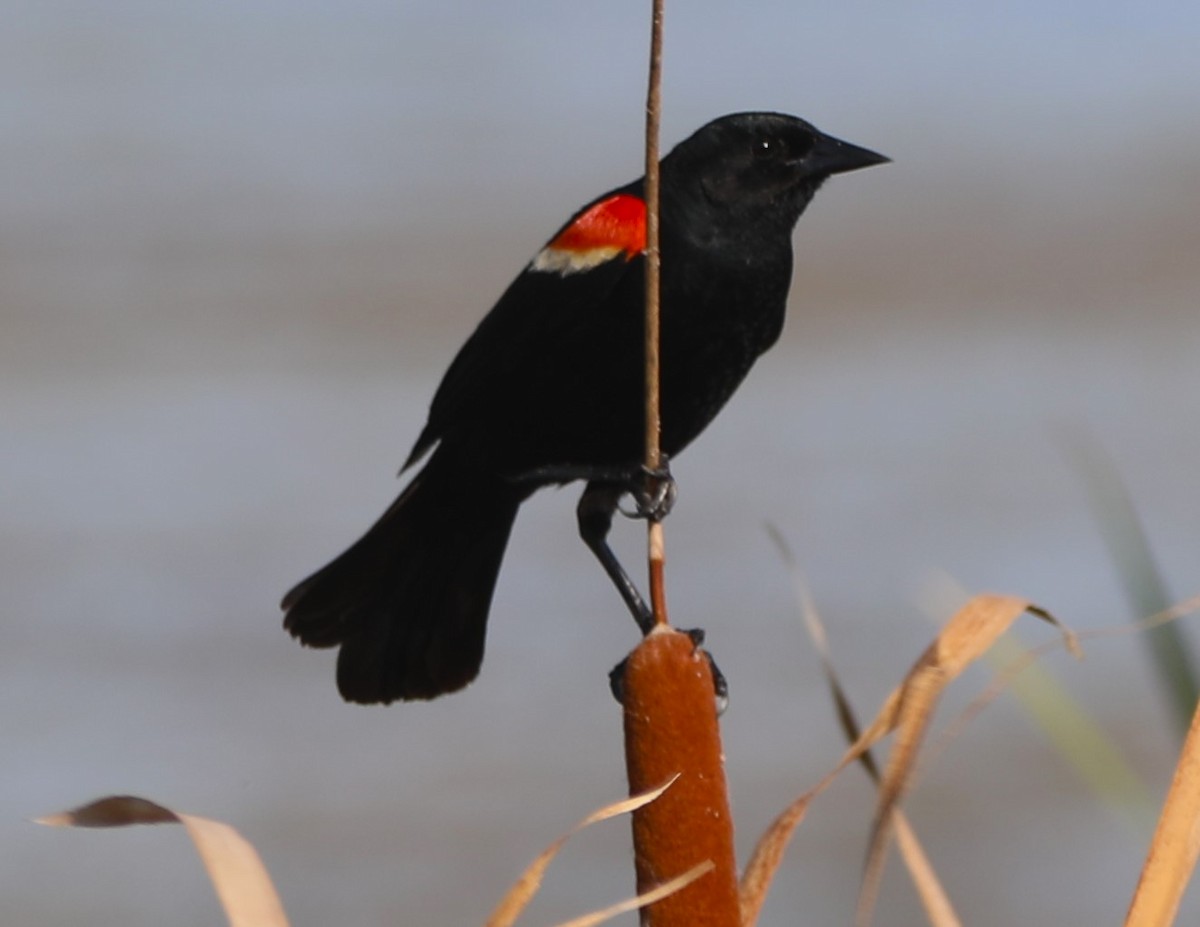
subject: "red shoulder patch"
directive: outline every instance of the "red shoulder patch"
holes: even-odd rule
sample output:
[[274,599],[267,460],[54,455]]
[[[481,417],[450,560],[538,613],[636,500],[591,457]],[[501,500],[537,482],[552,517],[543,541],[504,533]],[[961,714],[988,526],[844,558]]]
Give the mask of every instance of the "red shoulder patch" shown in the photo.
[[581,214],[537,255],[531,266],[533,270],[557,272],[564,275],[589,269],[623,254],[627,261],[644,251],[646,240],[646,212],[644,202],[638,197],[628,194],[616,194],[593,205]]
[[646,238],[646,214],[644,202],[638,197],[627,194],[617,194],[593,205],[579,216],[550,243],[553,248],[580,252],[600,248],[612,248],[631,257],[644,250]]

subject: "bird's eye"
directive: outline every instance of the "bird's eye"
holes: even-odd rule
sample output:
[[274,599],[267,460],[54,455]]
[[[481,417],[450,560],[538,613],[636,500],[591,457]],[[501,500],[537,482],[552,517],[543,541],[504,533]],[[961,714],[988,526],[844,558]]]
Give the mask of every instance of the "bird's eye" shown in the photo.
[[786,148],[780,139],[763,137],[756,140],[753,144],[753,154],[756,159],[770,159],[783,156]]
[[815,137],[810,132],[796,132],[778,136],[763,136],[756,139],[753,143],[753,155],[758,160],[773,160],[780,161],[801,159],[811,150],[815,143]]

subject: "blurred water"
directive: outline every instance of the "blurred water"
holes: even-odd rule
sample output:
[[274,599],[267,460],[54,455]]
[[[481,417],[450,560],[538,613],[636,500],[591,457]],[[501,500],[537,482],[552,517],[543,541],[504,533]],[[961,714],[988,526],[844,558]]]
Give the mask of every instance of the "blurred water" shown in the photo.
[[[400,488],[394,478],[446,361],[503,285],[577,202],[636,173],[642,54],[624,8],[570,23],[542,2],[488,8],[266,3],[244,6],[20,4],[0,38],[0,160],[0,554],[3,912],[11,923],[214,923],[220,916],[179,833],[64,834],[36,829],[25,818],[109,792],[133,792],[235,822],[257,843],[297,923],[478,923],[527,859],[586,810],[622,792],[619,720],[604,675],[633,643],[632,625],[574,533],[574,490],[542,493],[523,509],[496,596],[485,674],[466,694],[431,704],[370,711],[337,702],[331,655],[300,650],[278,629],[278,595],[360,532]],[[671,13],[668,141],[721,111],[755,105],[798,110],[836,133],[896,156],[895,166],[831,182],[800,226],[794,307],[785,337],[708,434],[677,463],[682,499],[668,526],[670,599],[677,623],[704,626],[735,693],[723,730],[743,850],[782,805],[827,770],[842,748],[791,600],[790,580],[762,530],[768,518],[789,536],[815,589],[849,685],[864,714],[876,705],[930,636],[916,598],[930,570],[946,570],[967,585],[1028,595],[1080,629],[1125,621],[1122,596],[1060,442],[1068,428],[1089,428],[1123,470],[1169,582],[1180,597],[1196,591],[1200,419],[1197,132],[1196,10],[1176,5],[1015,4],[999,15],[931,4],[903,15],[869,4],[797,16],[792,4],[766,3],[756,17],[708,4]],[[916,823],[966,918],[975,924],[1111,922],[1128,902],[1145,842],[1093,803],[1012,708],[1001,701],[928,772],[912,803]],[[835,923],[850,911],[869,817],[869,790],[851,774],[807,821],[766,914],[767,922]],[[1136,639],[1093,644],[1084,664],[1050,661],[1157,790],[1165,785],[1174,751]],[[579,839],[555,865],[530,922],[549,922],[622,897],[631,886],[626,828],[618,822]],[[892,879],[883,924],[919,923],[907,887]],[[641,530],[619,525],[622,555],[640,556]],[[959,705],[987,681],[974,672],[954,697]]]

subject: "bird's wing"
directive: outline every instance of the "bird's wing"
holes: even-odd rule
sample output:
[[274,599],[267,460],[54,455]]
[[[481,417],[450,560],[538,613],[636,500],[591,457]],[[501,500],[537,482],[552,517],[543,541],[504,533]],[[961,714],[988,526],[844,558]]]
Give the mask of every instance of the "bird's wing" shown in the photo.
[[645,238],[645,210],[638,183],[601,197],[581,209],[549,242],[512,283],[462,347],[443,378],[431,404],[428,421],[403,467],[411,466],[458,423],[484,414],[510,392],[513,379],[535,383],[549,356],[565,343],[585,336],[588,328],[602,323],[606,316],[601,307],[632,273],[640,276]]

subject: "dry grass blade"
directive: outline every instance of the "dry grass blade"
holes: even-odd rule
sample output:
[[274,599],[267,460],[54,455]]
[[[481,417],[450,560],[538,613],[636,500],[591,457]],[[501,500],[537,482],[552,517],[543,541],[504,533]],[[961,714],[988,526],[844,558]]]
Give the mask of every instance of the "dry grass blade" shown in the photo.
[[[773,524],[767,524],[767,530],[786,563],[792,576],[798,604],[805,627],[818,653],[840,724],[847,739],[853,744],[859,739],[861,732],[854,710],[836,672],[828,642],[828,636],[802,571],[784,536]],[[898,847],[931,925],[935,927],[961,927],[961,923],[948,896],[911,825],[902,811],[897,810],[895,818]],[[880,776],[871,751],[864,750],[858,760],[872,780],[878,785]]]
[[1166,801],[1125,922],[1126,927],[1164,927],[1173,923],[1183,894],[1192,875],[1200,849],[1200,708],[1194,714]]
[[681,875],[651,890],[607,908],[558,925],[556,927],[591,927],[620,915],[661,900],[683,889],[715,868],[713,861],[704,861]]
[[[775,525],[767,523],[767,531],[787,565],[792,577],[798,605],[805,627],[821,661],[822,668],[834,702],[840,724],[847,737],[852,743],[858,739],[860,731],[848,698],[834,668],[826,630],[821,620],[806,580],[792,551],[782,533]],[[861,758],[869,774],[876,776],[873,759],[869,753],[864,753]]]
[[891,730],[894,713],[888,703],[870,729],[862,734],[843,756],[835,768],[824,777],[815,787],[792,802],[775,820],[759,840],[740,881],[741,927],[754,927],[770,884],[778,870],[780,861],[796,829],[805,816],[812,801],[823,792],[848,765],[860,759],[872,745]]
[[740,894],[743,927],[754,927],[770,884],[778,870],[780,861],[796,829],[806,814],[809,805],[847,766],[863,757],[874,744],[893,730],[902,714],[900,696],[902,687],[890,695],[874,721],[847,750],[836,766],[815,787],[792,802],[775,820],[760,839],[741,879]]
[[133,796],[112,796],[69,811],[40,818],[37,822],[53,826],[96,827],[116,827],[141,824],[178,823],[184,825],[200,855],[230,924],[234,927],[287,927],[287,920],[280,900],[257,852],[236,830],[222,822],[177,812],[147,800]]
[[[756,923],[770,885],[779,869],[780,862],[795,830],[803,820],[812,801],[822,793],[846,767],[863,756],[870,746],[890,730],[890,726],[877,723],[850,747],[834,769],[823,778],[815,787],[792,802],[775,820],[760,838],[741,878],[739,889],[742,927],[753,927]],[[944,905],[938,901],[929,910],[943,910],[949,908],[948,899]],[[955,924],[958,920],[949,920],[945,924]],[[934,921],[940,926],[943,921]]]
[[551,844],[531,863],[501,900],[486,922],[487,927],[509,927],[513,924],[536,894],[541,884],[544,874],[550,863],[570,837],[587,826],[623,814],[631,812],[657,799],[674,783],[679,776],[675,776],[660,786],[647,792],[605,806],[591,813]]
[[911,776],[918,750],[943,689],[968,666],[984,654],[998,637],[1006,631],[1018,617],[1027,611],[1059,627],[1072,651],[1077,652],[1078,646],[1073,634],[1065,629],[1048,613],[1022,598],[998,595],[978,595],[967,602],[950,620],[910,670],[901,684],[889,697],[868,734],[878,732],[881,726],[897,730],[896,740],[880,785],[880,792],[865,867],[856,920],[860,927],[870,922],[878,892],[886,850],[894,821],[894,812]]
[[894,813],[897,843],[930,924],[934,927],[961,927],[962,923],[910,823],[903,811],[898,808]]

